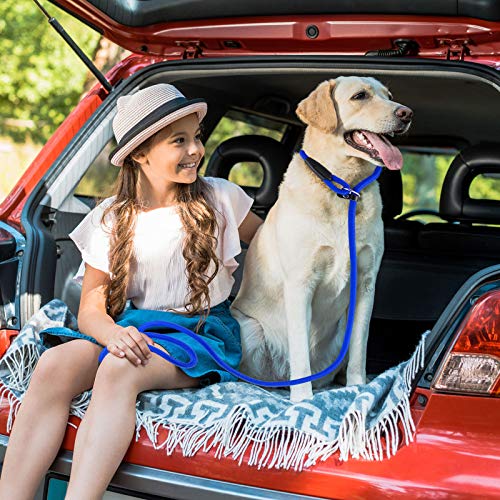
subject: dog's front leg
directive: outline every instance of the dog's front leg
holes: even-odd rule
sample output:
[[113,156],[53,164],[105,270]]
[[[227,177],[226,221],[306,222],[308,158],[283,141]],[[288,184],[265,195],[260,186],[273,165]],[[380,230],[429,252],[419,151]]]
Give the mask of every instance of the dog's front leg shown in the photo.
[[370,319],[373,307],[373,293],[363,293],[359,299],[357,304],[352,334],[349,349],[349,358],[347,368],[346,379],[347,385],[366,384],[366,353]]
[[[290,371],[290,378],[294,379],[306,377],[311,375],[310,357],[309,348],[309,333],[311,322],[312,302],[312,289],[308,287],[304,287],[303,283],[292,282],[294,283],[285,283],[284,295],[285,301],[286,316]],[[298,402],[313,396],[311,381],[303,384],[292,386],[290,388],[290,398],[292,402]]]
[[354,322],[349,349],[349,360],[347,364],[347,374],[346,372],[347,385],[366,384],[366,351],[368,343],[368,335],[375,297],[375,284],[378,268],[380,264],[380,259],[375,259],[373,255],[368,249],[364,249],[358,256],[358,260],[363,271],[359,273],[360,279],[357,289],[356,311],[354,315]]

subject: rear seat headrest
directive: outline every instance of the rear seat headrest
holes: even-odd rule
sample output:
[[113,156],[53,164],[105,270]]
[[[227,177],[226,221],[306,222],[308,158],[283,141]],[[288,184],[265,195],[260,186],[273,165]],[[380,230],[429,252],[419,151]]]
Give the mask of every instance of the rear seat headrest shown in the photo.
[[249,135],[231,138],[225,141],[216,148],[211,157],[206,170],[206,176],[228,178],[231,168],[238,163],[246,161],[260,163],[263,169],[263,181],[261,186],[257,188],[244,188],[247,193],[255,199],[254,207],[269,208],[277,201],[278,189],[292,156],[284,145],[274,139],[265,136]]
[[384,168],[378,180],[379,183],[383,206],[382,215],[383,220],[390,220],[401,214],[403,206],[403,190],[401,172],[396,170],[392,171]]
[[487,223],[500,221],[500,201],[472,199],[469,195],[469,189],[474,178],[481,174],[490,173],[500,174],[500,145],[492,144],[490,145],[478,145],[465,149],[457,155],[448,169],[443,185],[440,200],[440,214],[445,220],[452,221]]

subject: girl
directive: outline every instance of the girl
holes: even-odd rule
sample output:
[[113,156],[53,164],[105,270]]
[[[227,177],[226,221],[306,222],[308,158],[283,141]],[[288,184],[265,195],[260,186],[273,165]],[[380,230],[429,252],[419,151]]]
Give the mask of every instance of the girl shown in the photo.
[[[118,146],[110,155],[111,164],[121,167],[116,194],[96,207],[70,235],[82,253],[83,262],[75,278],[83,283],[78,319],[79,332],[63,329],[46,330],[41,336],[55,335],[74,339],[45,351],[38,362],[11,434],[0,481],[0,499],[32,499],[41,480],[57,454],[66,430],[69,408],[73,397],[92,387],[92,399],[77,434],[71,474],[66,499],[100,499],[129,446],[135,431],[135,405],[138,392],[157,389],[192,388],[236,378],[221,369],[198,343],[181,333],[168,334],[189,343],[198,355],[197,366],[184,370],[151,353],[148,346],[153,341],[136,328],[152,318],[175,322],[198,332],[232,366],[237,368],[241,357],[239,326],[229,313],[228,298],[233,281],[232,274],[237,265],[234,257],[241,251],[240,239],[249,243],[262,220],[250,211],[252,200],[241,188],[223,179],[198,177],[197,171],[204,154],[200,133],[200,122],[206,114],[207,104],[201,99],[187,100],[173,85],[159,84],[118,99],[118,112],[112,123]],[[178,359],[187,359],[177,346],[160,341],[156,345]],[[104,345],[110,352],[98,366],[98,358]]]

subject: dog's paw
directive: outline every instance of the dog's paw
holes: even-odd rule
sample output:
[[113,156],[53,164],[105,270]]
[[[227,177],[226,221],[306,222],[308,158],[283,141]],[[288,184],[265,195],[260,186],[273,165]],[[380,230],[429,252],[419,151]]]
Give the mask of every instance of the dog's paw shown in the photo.
[[306,399],[309,399],[313,397],[312,387],[311,383],[306,383],[296,386],[292,386],[290,389],[290,400],[294,403],[298,403]]

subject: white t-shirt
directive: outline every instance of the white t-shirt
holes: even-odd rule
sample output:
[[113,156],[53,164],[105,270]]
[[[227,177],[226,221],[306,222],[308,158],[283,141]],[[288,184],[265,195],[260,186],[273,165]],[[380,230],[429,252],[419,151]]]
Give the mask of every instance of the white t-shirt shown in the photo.
[[[137,217],[127,296],[138,309],[163,310],[174,309],[180,312],[184,311],[189,291],[182,248],[185,232],[175,206],[171,206],[139,213]],[[206,177],[205,179],[212,187],[219,232],[216,254],[220,260],[218,274],[209,285],[211,306],[219,304],[228,298],[234,281],[232,275],[238,265],[234,257],[241,252],[238,228],[248,213],[254,201],[238,185],[221,178]],[[112,197],[106,199],[89,213],[84,219],[69,235],[81,252],[83,261],[73,279],[82,284],[86,263],[93,267],[109,274],[109,247],[110,237],[109,230],[101,225],[102,214],[112,201]]]

